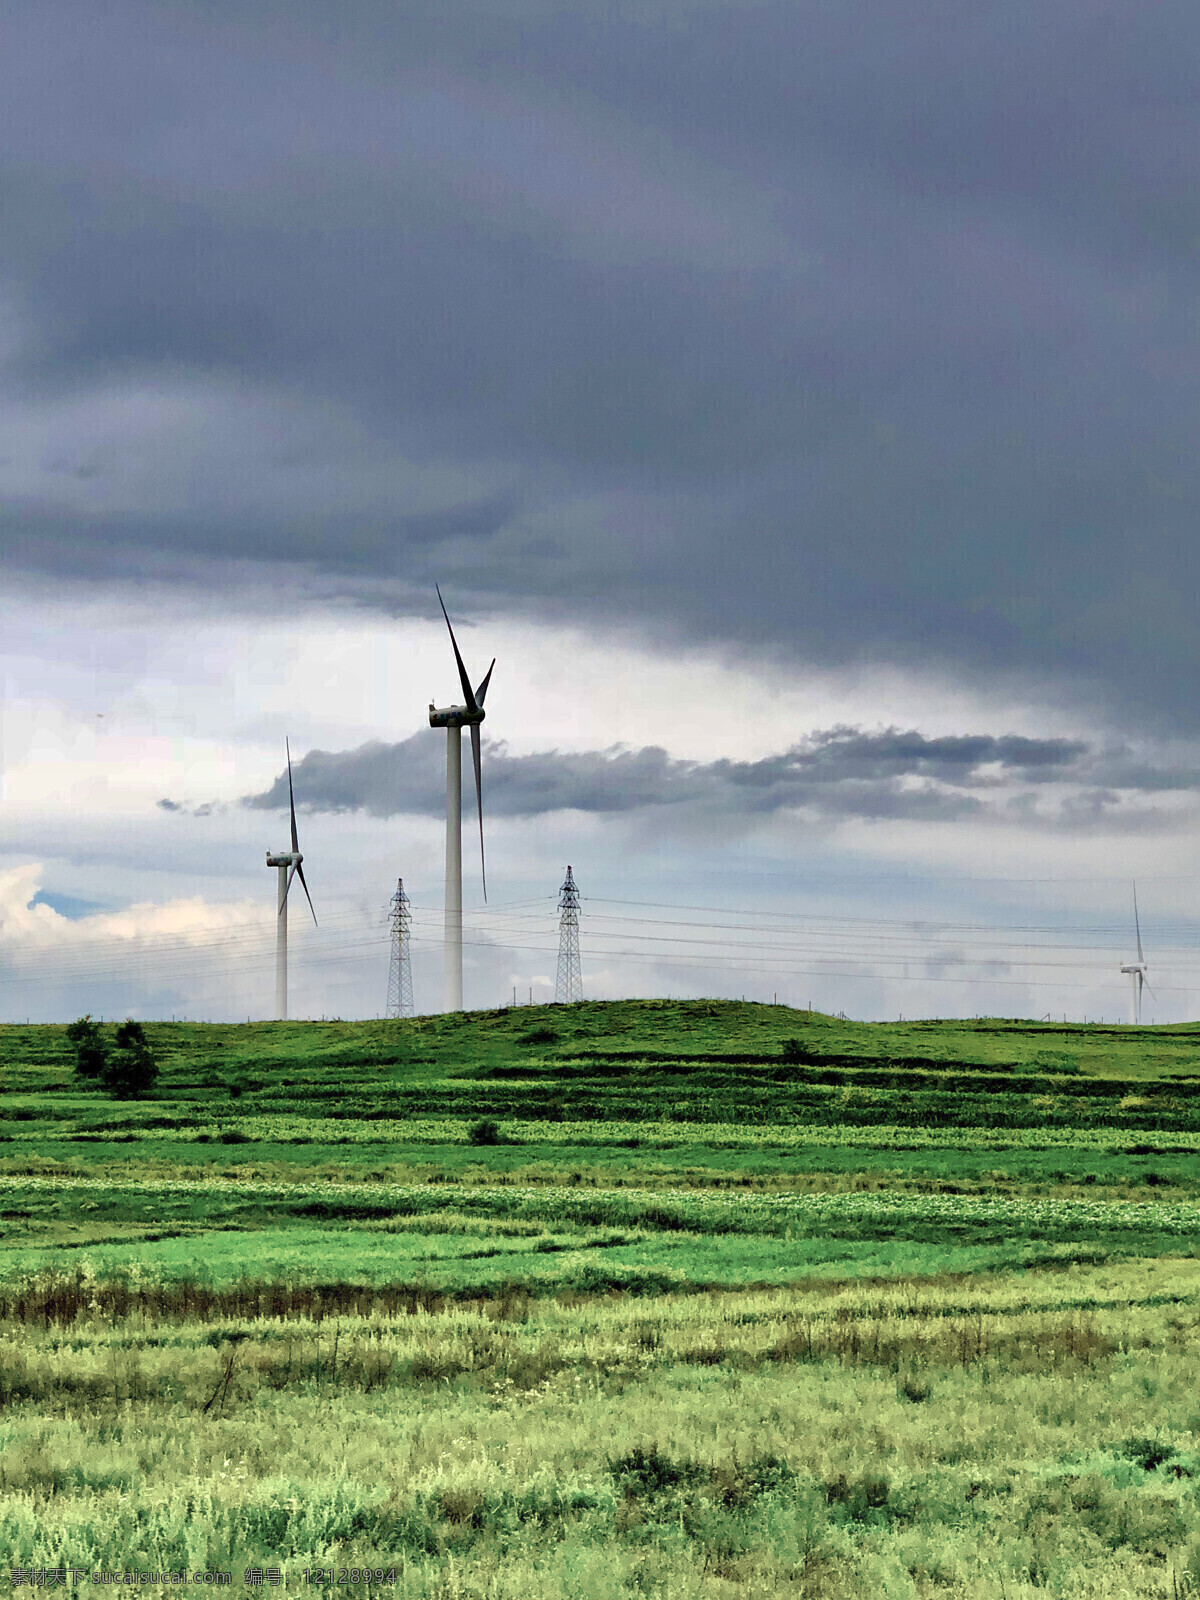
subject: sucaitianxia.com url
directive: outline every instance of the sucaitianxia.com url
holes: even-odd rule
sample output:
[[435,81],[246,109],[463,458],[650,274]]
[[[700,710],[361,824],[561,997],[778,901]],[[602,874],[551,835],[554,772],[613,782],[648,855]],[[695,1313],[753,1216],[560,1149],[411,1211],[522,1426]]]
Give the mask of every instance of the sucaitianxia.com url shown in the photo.
[[[190,1572],[184,1571],[152,1571],[127,1569],[119,1571],[93,1571],[71,1568],[63,1569],[11,1568],[10,1579],[13,1587],[26,1586],[52,1588],[62,1586],[72,1586],[85,1582],[104,1585],[143,1584],[173,1585],[178,1584],[227,1585],[233,1582],[232,1571],[211,1570]],[[245,1582],[280,1583],[283,1575],[276,1569],[270,1569],[273,1574],[251,1577],[248,1573],[243,1576]]]

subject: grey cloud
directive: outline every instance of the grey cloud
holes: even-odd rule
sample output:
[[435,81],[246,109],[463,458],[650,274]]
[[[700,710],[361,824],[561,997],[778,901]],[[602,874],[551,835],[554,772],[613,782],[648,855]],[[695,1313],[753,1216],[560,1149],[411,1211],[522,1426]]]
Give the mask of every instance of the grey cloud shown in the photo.
[[[946,819],[991,813],[1030,823],[1095,824],[1118,814],[1127,801],[1111,779],[1141,775],[1133,823],[1150,826],[1153,814],[1144,797],[1168,788],[1200,788],[1200,771],[1156,770],[1151,763],[1132,764],[1127,751],[1095,749],[1080,741],[985,735],[928,738],[915,731],[836,728],[812,735],[781,754],[750,762],[678,760],[656,747],[510,756],[502,744],[488,745],[484,771],[486,809],[491,816],[529,817],[567,808],[609,815],[669,807],[751,821],[798,808],[822,817]],[[440,815],[444,806],[444,770],[441,743],[421,732],[398,744],[373,742],[347,752],[310,751],[293,769],[298,806],[317,811],[361,810],[378,817],[403,813]],[[274,810],[287,805],[286,773],[269,790],[244,800],[250,806]]]
[[229,808],[222,802],[205,802],[194,805],[188,805],[165,796],[156,802],[156,808],[172,814],[179,814],[191,817],[205,817],[222,813]]
[[[1196,460],[1200,97],[1189,67],[1200,41],[1194,6],[950,6],[946,0],[647,4],[389,4],[164,6],[16,0],[8,18],[5,265],[18,335],[7,387],[17,409],[174,377],[290,397],[299,408],[343,407],[397,470],[370,508],[263,504],[253,461],[240,460],[200,508],[61,500],[61,466],[8,506],[6,560],[24,568],[118,581],[148,561],[232,596],[248,556],[314,571],[320,593],[395,608],[397,583],[456,573],[477,604],[555,615],[586,597],[591,614],[660,635],[820,661],[874,658],[1100,694],[1121,717],[1140,705],[1180,724],[1194,723]],[[463,490],[417,506],[402,462],[432,455],[461,469]],[[69,471],[75,496],[101,491],[122,443],[88,447]]]

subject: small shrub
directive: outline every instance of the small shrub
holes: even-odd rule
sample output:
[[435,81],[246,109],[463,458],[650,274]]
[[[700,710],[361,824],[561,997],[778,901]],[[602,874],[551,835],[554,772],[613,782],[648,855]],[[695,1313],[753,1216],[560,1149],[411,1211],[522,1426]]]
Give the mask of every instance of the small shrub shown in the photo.
[[1160,1440],[1141,1437],[1134,1437],[1117,1446],[1118,1453],[1125,1457],[1134,1461],[1146,1472],[1151,1472],[1176,1455],[1176,1449]]
[[689,1483],[693,1483],[710,1477],[706,1469],[691,1461],[675,1461],[661,1451],[655,1441],[648,1449],[637,1447],[623,1457],[609,1460],[609,1471],[626,1496],[653,1496]]
[[157,1066],[148,1052],[117,1050],[109,1057],[105,1065],[102,1076],[103,1085],[116,1099],[135,1098],[149,1090],[157,1077]]
[[499,1144],[501,1140],[499,1125],[494,1120],[487,1118],[481,1118],[469,1126],[468,1133],[468,1141],[475,1146],[491,1146]]
[[802,1042],[796,1038],[791,1038],[784,1041],[781,1051],[781,1055],[784,1062],[790,1064],[803,1064],[807,1059],[807,1052]]
[[118,1049],[130,1049],[149,1048],[142,1023],[131,1018],[128,1018],[118,1026],[116,1032],[116,1045]]
[[529,1045],[546,1045],[558,1042],[560,1035],[555,1029],[542,1025],[518,1036],[518,1043]]
[[132,1098],[148,1091],[157,1079],[158,1068],[140,1023],[127,1019],[117,1030],[117,1049],[108,1057],[102,1072],[102,1081],[106,1089],[117,1098]]
[[98,1025],[88,1013],[69,1025],[66,1030],[67,1039],[75,1046],[76,1056],[75,1071],[80,1078],[97,1078],[103,1073],[106,1061],[107,1053]]
[[219,1135],[220,1142],[227,1145],[241,1144],[253,1142],[253,1137],[237,1129],[228,1129],[222,1131]]
[[844,1474],[840,1474],[824,1486],[827,1505],[839,1507],[850,1518],[857,1521],[866,1520],[869,1513],[886,1507],[890,1494],[890,1484],[886,1478],[868,1475],[849,1481]]

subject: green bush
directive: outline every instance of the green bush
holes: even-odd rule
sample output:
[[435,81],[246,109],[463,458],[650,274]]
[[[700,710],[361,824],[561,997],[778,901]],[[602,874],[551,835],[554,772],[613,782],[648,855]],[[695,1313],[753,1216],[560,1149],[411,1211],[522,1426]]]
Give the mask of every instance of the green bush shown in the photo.
[[481,1118],[469,1126],[468,1133],[468,1139],[471,1144],[477,1146],[486,1146],[495,1145],[501,1142],[500,1130],[498,1124],[494,1120],[487,1118]]
[[127,1018],[117,1029],[116,1038],[117,1047],[104,1064],[101,1075],[104,1087],[117,1098],[133,1098],[145,1093],[152,1087],[158,1076],[158,1066],[148,1044],[142,1024]]
[[76,1054],[75,1071],[80,1078],[97,1078],[103,1073],[106,1062],[106,1048],[98,1025],[89,1014],[85,1014],[69,1025],[66,1030],[66,1036],[75,1047]]
[[1175,1447],[1157,1438],[1134,1437],[1116,1447],[1119,1454],[1134,1461],[1146,1472],[1152,1472],[1177,1454]]
[[659,1449],[657,1442],[652,1442],[648,1451],[639,1445],[623,1457],[609,1460],[607,1469],[627,1496],[653,1496],[681,1486],[702,1481],[710,1475],[703,1466],[689,1459],[676,1461]]
[[116,1044],[118,1049],[144,1048],[149,1049],[143,1025],[132,1018],[128,1018],[118,1026],[116,1032]]

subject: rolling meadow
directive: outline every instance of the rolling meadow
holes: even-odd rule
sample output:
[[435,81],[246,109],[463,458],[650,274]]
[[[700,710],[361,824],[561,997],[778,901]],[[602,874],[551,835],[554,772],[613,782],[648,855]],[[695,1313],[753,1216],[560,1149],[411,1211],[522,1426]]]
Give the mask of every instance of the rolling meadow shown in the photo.
[[1200,1027],[1122,1029],[1004,1021],[862,1024],[781,1006],[640,1000],[362,1023],[147,1024],[161,1074],[151,1094],[120,1101],[76,1079],[64,1027],[0,1027],[0,1542],[12,1568],[165,1571],[281,1569],[288,1586],[450,1600],[737,1596],[1172,1596],[1200,1592]]

